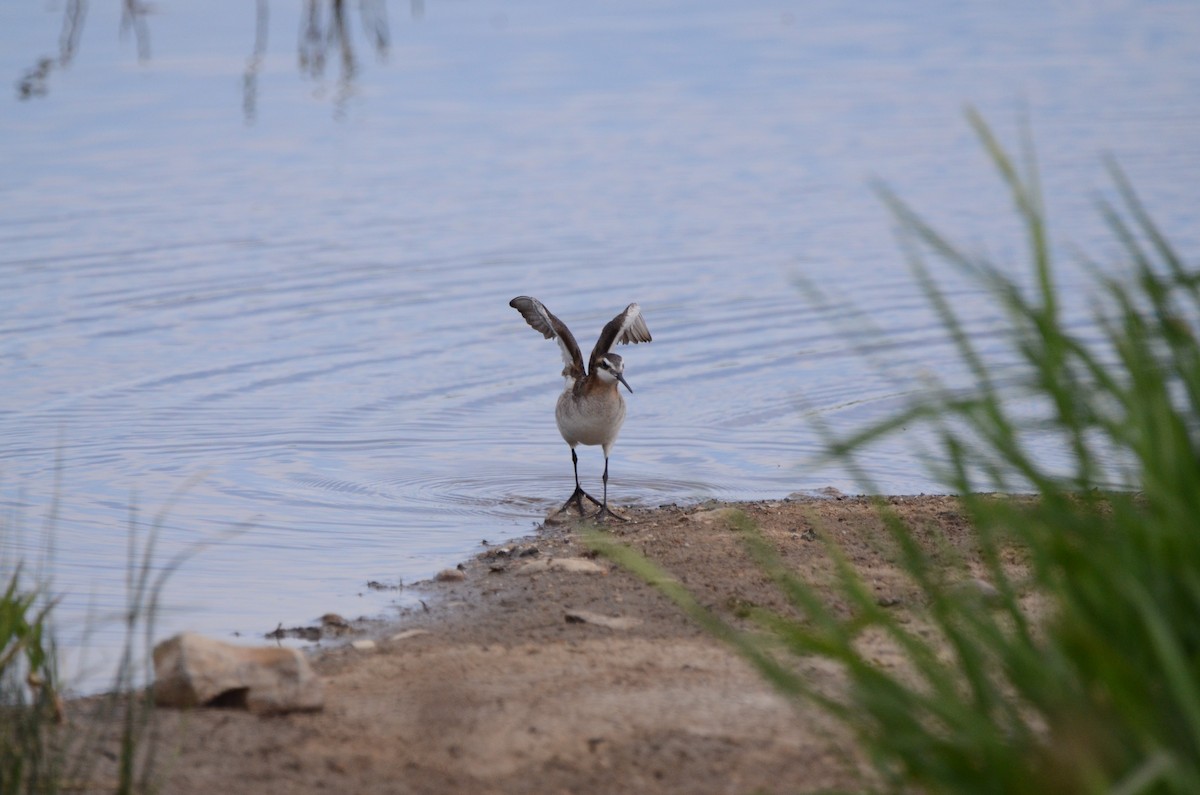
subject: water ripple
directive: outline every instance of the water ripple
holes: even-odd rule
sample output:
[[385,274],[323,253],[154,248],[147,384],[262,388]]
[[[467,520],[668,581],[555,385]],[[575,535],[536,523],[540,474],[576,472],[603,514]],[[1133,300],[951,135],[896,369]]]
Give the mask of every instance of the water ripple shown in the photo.
[[[470,5],[433,8],[404,44],[430,56],[362,66],[336,123],[321,86],[273,73],[253,125],[229,99],[229,78],[245,61],[236,37],[210,37],[210,5],[184,1],[152,21],[177,53],[141,64],[135,81],[117,48],[96,49],[86,69],[56,71],[49,97],[5,108],[5,184],[0,191],[0,356],[6,384],[0,396],[0,505],[27,525],[19,539],[0,535],[1,551],[37,555],[43,517],[51,511],[64,622],[83,621],[88,601],[119,614],[129,528],[144,534],[164,504],[163,554],[205,545],[172,580],[167,627],[245,633],[334,612],[378,614],[391,604],[361,593],[366,579],[417,580],[469,553],[481,537],[496,541],[530,530],[574,485],[569,453],[553,424],[561,363],[556,345],[535,335],[506,304],[514,294],[535,294],[568,323],[587,352],[604,324],[631,299],[641,303],[656,341],[626,350],[629,418],[610,460],[610,494],[618,506],[750,498],[857,485],[842,469],[819,460],[822,438],[812,419],[840,434],[887,415],[934,376],[969,386],[890,232],[888,217],[865,181],[879,174],[967,248],[1008,264],[1025,256],[1010,208],[957,114],[966,99],[997,120],[1007,141],[1013,100],[1027,101],[1041,151],[1051,219],[1066,235],[1058,273],[1072,329],[1094,336],[1073,250],[1106,255],[1112,243],[1093,209],[1099,152],[1112,149],[1183,252],[1200,245],[1197,216],[1200,13],[1147,14],[1134,3],[1108,3],[1101,18],[1079,3],[1040,7],[1036,37],[1012,4],[937,3],[897,14],[845,4],[806,5],[785,25],[773,3],[705,3],[647,11],[645,4],[543,4],[504,35],[476,24]],[[934,264],[933,276],[984,355],[1008,378],[1012,361],[996,342],[999,319],[978,291]],[[874,451],[862,464],[882,490],[936,490],[915,459],[930,440],[914,432]],[[0,32],[0,53],[16,75],[55,41],[33,42],[30,31],[59,29],[54,4],[15,4]],[[590,492],[599,490],[603,456],[581,448],[580,475]],[[89,10],[92,34],[119,29],[118,5]],[[299,29],[299,4],[271,9],[280,31]]]

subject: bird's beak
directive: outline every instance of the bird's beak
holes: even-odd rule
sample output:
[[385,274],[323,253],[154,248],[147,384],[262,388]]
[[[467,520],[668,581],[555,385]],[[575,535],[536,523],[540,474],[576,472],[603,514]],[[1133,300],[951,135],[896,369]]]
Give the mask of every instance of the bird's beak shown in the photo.
[[633,391],[623,376],[623,374],[615,373],[616,377],[626,388],[632,395]]

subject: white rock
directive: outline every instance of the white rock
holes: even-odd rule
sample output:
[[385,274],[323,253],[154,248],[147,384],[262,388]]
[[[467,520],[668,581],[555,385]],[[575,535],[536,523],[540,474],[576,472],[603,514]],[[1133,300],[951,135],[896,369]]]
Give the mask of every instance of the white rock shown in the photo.
[[1003,600],[999,591],[993,584],[981,578],[975,577],[959,583],[958,592],[968,598],[978,599],[988,606],[997,606],[1002,604]]
[[302,653],[293,648],[237,646],[192,633],[182,633],[157,645],[153,652],[155,669],[154,700],[161,707],[191,707],[208,705],[219,699],[228,705],[241,705],[253,712],[262,714],[295,711],[320,710],[323,706],[323,686]]
[[428,630],[422,629],[409,629],[396,634],[390,637],[389,640],[394,642],[404,640],[423,635],[430,634]]
[[374,640],[366,639],[352,641],[351,646],[356,650],[364,652],[375,650],[377,644]]
[[689,515],[691,520],[703,522],[728,522],[739,514],[739,509],[732,507],[723,507],[709,510],[698,511]]
[[523,574],[530,574],[554,570],[575,573],[606,573],[606,568],[592,561],[581,558],[542,558],[526,564],[518,571]]

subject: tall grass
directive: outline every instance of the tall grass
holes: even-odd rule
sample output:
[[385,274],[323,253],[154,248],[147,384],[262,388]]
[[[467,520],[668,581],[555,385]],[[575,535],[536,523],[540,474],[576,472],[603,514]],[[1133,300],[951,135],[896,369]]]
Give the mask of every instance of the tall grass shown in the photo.
[[[833,598],[792,574],[748,521],[736,522],[751,553],[796,609],[792,615],[756,611],[757,632],[741,632],[708,610],[654,565],[603,537],[594,541],[602,550],[657,584],[683,608],[744,654],[785,694],[819,703],[854,731],[886,790],[959,793],[1200,793],[1200,349],[1196,337],[1200,308],[1200,272],[1185,264],[1151,219],[1120,170],[1109,163],[1116,199],[1098,208],[1119,244],[1122,262],[1112,277],[1093,267],[1096,333],[1087,339],[1065,322],[1037,177],[1028,145],[1020,162],[1010,156],[980,117],[968,116],[1004,183],[1024,229],[1029,262],[1026,278],[956,245],[892,192],[880,190],[899,225],[916,278],[975,382],[969,392],[934,382],[898,414],[846,439],[829,439],[829,453],[852,468],[874,442],[921,422],[938,442],[932,466],[970,519],[974,555],[997,592],[986,601],[962,589],[967,564],[946,565],[943,544],[927,541],[880,501],[881,516],[905,573],[922,595],[914,617],[880,606],[859,573],[828,543],[838,570]],[[1021,363],[1021,382],[1000,385],[929,266],[933,256],[985,287],[1007,319],[1006,340]],[[843,692],[817,691],[778,650],[837,661],[846,678]],[[888,637],[906,663],[887,669],[866,656],[860,641],[866,632]],[[1028,443],[1032,437],[1057,437],[1069,452],[1069,466],[1048,466]],[[1016,489],[1034,492],[1028,500],[984,493]]]
[[[153,705],[149,688],[139,686],[150,679],[149,658],[162,591],[171,574],[206,544],[194,543],[162,564],[158,561],[157,547],[169,510],[197,478],[192,478],[177,490],[145,527],[133,499],[127,529],[126,601],[118,620],[125,632],[120,657],[108,694],[64,705],[57,667],[57,655],[50,626],[55,600],[47,598],[46,587],[24,588],[21,563],[13,565],[6,590],[0,594],[0,795],[101,790],[124,794],[153,791],[157,764]],[[57,503],[56,497],[46,523],[47,533],[52,535]],[[112,763],[96,752],[115,744]],[[4,560],[0,559],[0,575],[5,572]],[[115,734],[115,743],[105,740]]]
[[7,584],[0,596],[0,793],[19,793],[27,784],[30,790],[44,789],[43,780],[46,776],[48,754],[43,742],[41,728],[57,718],[58,710],[54,656],[47,629],[48,618],[52,605],[44,603],[38,591],[24,586],[22,571],[18,564],[7,576]]

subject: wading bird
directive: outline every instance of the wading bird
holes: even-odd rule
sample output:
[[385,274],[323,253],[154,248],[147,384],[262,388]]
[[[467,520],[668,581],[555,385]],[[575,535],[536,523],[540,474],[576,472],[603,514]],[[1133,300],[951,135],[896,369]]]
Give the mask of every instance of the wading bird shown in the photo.
[[[518,310],[530,326],[547,338],[557,339],[564,362],[565,387],[557,402],[555,417],[560,434],[570,447],[575,476],[575,490],[559,511],[574,505],[585,517],[584,498],[601,507],[592,518],[602,521],[608,517],[623,518],[609,510],[607,503],[608,458],[626,416],[626,406],[617,386],[622,384],[633,393],[623,374],[623,357],[610,351],[616,344],[650,342],[652,338],[637,303],[633,303],[604,326],[589,359],[586,372],[578,343],[566,325],[534,297],[520,296],[511,300],[509,305]],[[598,501],[581,488],[578,473],[578,459],[575,449],[578,444],[602,446],[605,458],[603,501]]]

